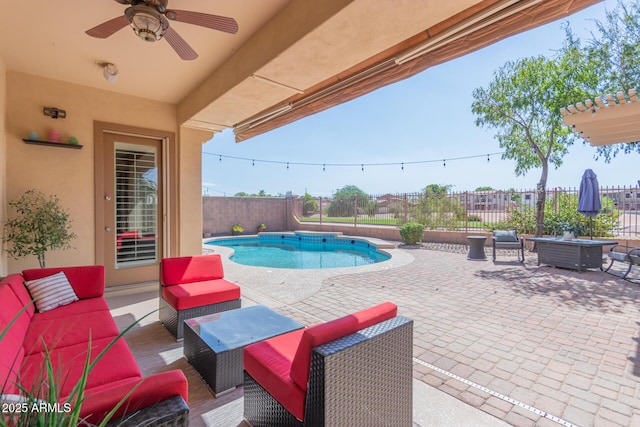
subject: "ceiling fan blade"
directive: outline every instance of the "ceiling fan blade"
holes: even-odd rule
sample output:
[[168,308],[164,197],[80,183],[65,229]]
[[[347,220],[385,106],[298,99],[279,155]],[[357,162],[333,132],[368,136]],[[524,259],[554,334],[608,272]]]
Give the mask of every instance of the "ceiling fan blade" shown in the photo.
[[170,9],[166,11],[165,15],[168,19],[181,22],[202,26],[208,28],[225,32],[232,34],[236,34],[238,30],[238,24],[233,18],[209,14],[191,11],[179,10]]
[[180,35],[170,27],[165,31],[164,37],[170,45],[180,57],[181,59],[186,60],[193,60],[198,58],[198,55]]
[[86,31],[86,34],[93,37],[100,38],[106,38],[112,35],[116,32],[125,27],[130,23],[124,15],[123,15],[118,17],[102,23]]

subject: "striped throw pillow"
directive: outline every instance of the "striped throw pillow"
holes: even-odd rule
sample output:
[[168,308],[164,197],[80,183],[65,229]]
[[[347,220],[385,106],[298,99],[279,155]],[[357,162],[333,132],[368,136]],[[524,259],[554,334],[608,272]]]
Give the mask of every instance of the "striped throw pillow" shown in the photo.
[[78,298],[65,275],[62,271],[54,275],[35,280],[24,282],[35,302],[37,308],[39,312],[44,312],[60,306],[66,305],[78,300]]

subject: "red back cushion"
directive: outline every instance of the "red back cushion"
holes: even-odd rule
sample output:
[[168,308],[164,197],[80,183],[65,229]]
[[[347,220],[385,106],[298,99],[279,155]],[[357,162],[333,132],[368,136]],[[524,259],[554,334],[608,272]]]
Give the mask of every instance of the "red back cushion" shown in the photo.
[[32,298],[24,284],[24,279],[22,275],[18,274],[11,274],[3,279],[0,283],[0,285],[5,284],[12,288],[13,291],[20,302],[24,306],[28,306],[25,311],[29,317],[33,317],[35,310],[35,305],[33,302]]
[[0,303],[2,304],[0,310],[0,335],[4,334],[0,339],[0,394],[4,393],[6,394],[15,393],[17,390],[16,384],[18,372],[24,357],[23,343],[30,323],[31,317],[25,311],[21,312],[24,306],[7,283],[4,280],[0,287]]
[[51,276],[61,271],[63,271],[79,299],[84,299],[104,296],[105,280],[105,271],[104,266],[98,265],[91,265],[89,266],[62,267],[34,269],[24,270],[22,273],[26,281],[36,280],[45,277]]
[[397,305],[387,302],[349,315],[329,322],[313,326],[305,329],[301,340],[291,366],[291,377],[296,384],[306,392],[310,366],[311,352],[313,348],[351,334],[368,327],[397,316]]
[[182,257],[166,258],[162,259],[161,264],[161,282],[163,286],[196,282],[210,280],[220,279],[224,277],[222,262],[219,254],[214,254],[210,255],[203,255]]

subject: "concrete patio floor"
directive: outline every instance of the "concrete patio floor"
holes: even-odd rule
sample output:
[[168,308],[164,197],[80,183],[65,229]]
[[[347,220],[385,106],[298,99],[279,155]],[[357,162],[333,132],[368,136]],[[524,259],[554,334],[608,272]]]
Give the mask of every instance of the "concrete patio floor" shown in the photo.
[[[518,263],[514,252],[501,254],[496,262],[466,260],[464,245],[429,245],[421,248],[390,250],[394,257],[389,261],[364,267],[320,270],[288,270],[241,266],[223,258],[226,278],[242,286],[243,304],[265,304],[307,325],[330,320],[384,301],[391,301],[399,305],[399,314],[414,319],[414,333],[415,425],[500,425],[500,420],[515,426],[625,426],[640,425],[640,358],[638,354],[640,321],[640,286],[597,270],[579,272],[536,265],[536,254],[528,252],[525,264]],[[430,386],[477,410],[464,415],[467,423],[451,418],[448,424],[434,423],[428,412],[437,410],[437,404],[422,396],[431,390]]]

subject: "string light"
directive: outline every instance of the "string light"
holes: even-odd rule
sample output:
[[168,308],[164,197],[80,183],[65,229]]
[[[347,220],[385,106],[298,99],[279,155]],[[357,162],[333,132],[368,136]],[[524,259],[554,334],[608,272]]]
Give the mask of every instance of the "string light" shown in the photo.
[[439,160],[422,160],[406,162],[368,163],[322,163],[300,162],[293,162],[247,158],[233,156],[229,156],[216,153],[203,152],[204,155],[218,156],[220,162],[222,162],[223,157],[229,159],[251,161],[253,167],[258,162],[276,164],[285,164],[288,171],[290,169],[290,165],[311,166],[322,166],[323,173],[326,170],[327,166],[342,167],[360,167],[361,170],[364,171],[365,166],[401,166],[401,170],[404,171],[405,165],[416,164],[422,164],[433,163],[441,161],[444,168],[447,166],[447,159],[449,162],[453,161],[471,159],[485,157],[486,155],[487,162],[490,162],[490,157],[496,155],[500,155],[504,152],[498,152],[479,155],[472,155]]

